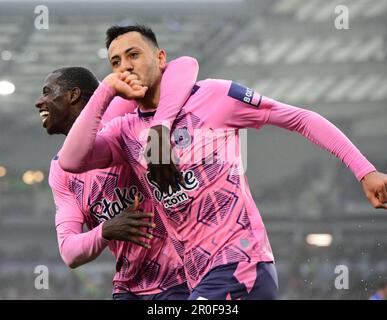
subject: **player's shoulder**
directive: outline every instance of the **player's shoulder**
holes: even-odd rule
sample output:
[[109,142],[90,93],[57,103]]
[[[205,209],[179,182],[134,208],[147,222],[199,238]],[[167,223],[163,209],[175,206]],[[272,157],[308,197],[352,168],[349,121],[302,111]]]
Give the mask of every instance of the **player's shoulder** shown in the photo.
[[206,90],[215,90],[213,89],[222,90],[228,90],[230,87],[232,83],[232,81],[231,80],[221,79],[214,79],[211,78],[203,80],[197,82],[196,85],[198,88]]
[[60,150],[52,159],[50,164],[50,168],[48,180],[50,187],[54,187],[65,182],[67,179],[70,173],[68,173],[61,168],[59,164]]
[[59,164],[59,152],[57,152],[52,158],[50,164],[50,172],[64,171],[63,170]]

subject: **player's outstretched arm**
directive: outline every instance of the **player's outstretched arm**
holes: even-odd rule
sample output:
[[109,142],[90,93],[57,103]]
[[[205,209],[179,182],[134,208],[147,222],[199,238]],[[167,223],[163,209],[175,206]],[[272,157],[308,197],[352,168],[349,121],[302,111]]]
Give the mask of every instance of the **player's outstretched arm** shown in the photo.
[[225,96],[222,106],[222,113],[210,108],[204,116],[203,121],[213,121],[213,127],[246,128],[250,127],[259,128],[264,125],[269,124],[299,133],[313,143],[327,150],[341,160],[351,170],[362,185],[367,198],[375,208],[382,208],[387,209],[386,198],[387,174],[377,172],[375,168],[340,130],[325,118],[315,112],[285,104],[263,96],[249,88],[233,82],[224,80],[211,80],[211,91],[215,95],[221,95]]
[[161,81],[160,100],[152,125],[148,139],[147,151],[146,154],[148,158],[148,168],[150,172],[150,178],[159,186],[161,191],[167,191],[170,185],[174,192],[176,189],[176,181],[182,179],[176,163],[175,156],[173,153],[170,142],[170,130],[173,122],[188,98],[197,79],[199,68],[197,60],[191,57],[184,56],[174,60],[169,63],[165,70]]
[[315,144],[325,149],[337,157],[349,167],[356,177],[361,182],[365,195],[374,208],[380,208],[387,209],[387,193],[386,189],[387,181],[387,177],[384,173],[377,172],[375,168],[354,145],[343,132],[326,119],[315,112],[295,107],[276,101],[272,100],[272,105],[267,123],[281,127],[288,130],[295,131],[302,135]]

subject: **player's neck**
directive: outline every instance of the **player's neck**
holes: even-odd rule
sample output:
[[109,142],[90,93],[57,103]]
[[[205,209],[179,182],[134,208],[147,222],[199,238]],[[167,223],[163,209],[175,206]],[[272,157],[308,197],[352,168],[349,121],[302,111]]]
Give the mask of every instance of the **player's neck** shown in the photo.
[[71,128],[71,126],[66,126],[63,130],[62,135],[63,133],[66,137],[67,136]]

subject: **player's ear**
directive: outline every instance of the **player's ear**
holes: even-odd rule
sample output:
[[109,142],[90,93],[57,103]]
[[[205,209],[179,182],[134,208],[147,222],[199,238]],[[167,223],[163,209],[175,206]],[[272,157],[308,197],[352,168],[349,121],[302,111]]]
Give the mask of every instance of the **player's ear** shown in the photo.
[[69,90],[70,92],[70,103],[73,104],[77,103],[81,97],[81,92],[80,88],[76,87],[73,88]]
[[163,69],[166,67],[166,53],[164,49],[160,49],[159,51],[158,49],[158,56],[159,66],[162,70]]

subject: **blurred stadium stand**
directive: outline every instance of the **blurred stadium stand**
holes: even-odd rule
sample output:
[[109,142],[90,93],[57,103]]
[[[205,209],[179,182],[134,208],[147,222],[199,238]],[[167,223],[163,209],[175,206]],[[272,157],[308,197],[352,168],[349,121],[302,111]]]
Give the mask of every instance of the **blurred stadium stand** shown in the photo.
[[[50,161],[64,137],[48,137],[41,127],[41,121],[34,104],[40,93],[42,81],[49,72],[60,67],[76,65],[88,67],[101,79],[109,72],[104,41],[106,29],[113,24],[145,23],[153,28],[162,47],[166,48],[169,60],[185,54],[196,57],[200,64],[200,78],[220,78],[231,79],[249,86],[269,97],[318,112],[340,127],[380,171],[387,172],[387,95],[386,32],[387,0],[254,0],[248,1],[154,2],[114,3],[49,3],[49,30],[34,29],[34,8],[38,3],[0,2],[0,78],[13,82],[17,88],[14,94],[0,97],[0,165],[7,167],[8,174],[0,179],[0,299],[110,299],[111,281],[115,268],[112,256],[108,252],[85,267],[70,271],[59,258],[54,227],[54,205],[46,179]],[[379,280],[387,277],[387,221],[385,213],[371,208],[351,172],[330,155],[296,135],[276,128],[266,127],[258,132],[248,130],[247,172],[252,192],[265,222],[276,259],[280,281],[280,299],[368,299]],[[46,264],[51,272],[50,290],[37,291],[33,286],[35,265]],[[349,7],[349,30],[336,30],[334,26],[334,9],[339,3]],[[334,288],[335,267],[341,264],[348,265],[350,279],[348,291]],[[334,237],[330,247],[316,247],[306,244],[305,239],[308,233],[330,233]],[[30,169],[44,171],[46,178],[43,184],[25,185],[21,179],[23,172]]]

